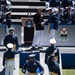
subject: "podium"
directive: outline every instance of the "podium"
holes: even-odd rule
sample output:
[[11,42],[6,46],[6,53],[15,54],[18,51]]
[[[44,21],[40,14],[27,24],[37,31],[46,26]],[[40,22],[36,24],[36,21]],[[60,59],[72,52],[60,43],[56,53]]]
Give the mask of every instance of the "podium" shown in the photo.
[[25,45],[31,45],[33,40],[34,34],[34,25],[33,18],[23,18],[22,16],[21,20],[22,18],[22,24],[24,31],[23,29],[24,35],[23,33],[24,36],[23,37],[24,39],[23,40]]

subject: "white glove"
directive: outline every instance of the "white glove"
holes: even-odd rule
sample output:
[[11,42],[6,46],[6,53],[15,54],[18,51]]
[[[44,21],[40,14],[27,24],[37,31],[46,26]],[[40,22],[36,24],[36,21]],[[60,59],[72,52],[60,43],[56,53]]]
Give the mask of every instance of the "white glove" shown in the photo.
[[57,53],[57,49],[56,51],[55,49],[53,53]]
[[44,71],[41,71],[40,74],[44,74]]
[[25,73],[25,70],[22,70],[23,73]]

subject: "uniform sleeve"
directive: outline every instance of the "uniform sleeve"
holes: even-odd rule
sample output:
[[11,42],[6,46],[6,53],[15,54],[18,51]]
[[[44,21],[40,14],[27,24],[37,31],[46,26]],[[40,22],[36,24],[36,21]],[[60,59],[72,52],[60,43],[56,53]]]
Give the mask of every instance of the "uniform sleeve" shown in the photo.
[[36,19],[36,15],[35,14],[33,18],[35,25],[37,23]]
[[4,41],[3,43],[5,44],[3,45],[7,47],[7,36],[5,36]]
[[3,67],[5,64],[5,54],[4,52],[3,59]]
[[16,35],[15,42],[17,46],[16,45],[17,50],[19,48],[18,39]]
[[55,56],[58,56],[58,64],[59,62],[59,57],[60,59],[59,54],[59,49],[57,47],[57,54],[56,52]]
[[22,68],[22,72],[25,74],[27,67],[27,61]]
[[48,23],[50,23],[50,15],[48,18]]
[[40,20],[41,20],[39,16],[36,14],[35,14],[33,18],[34,22],[34,23],[39,25],[41,23]]
[[48,49],[47,48],[45,55],[45,63],[47,64],[48,52],[47,53]]
[[61,75],[60,68],[58,68],[58,75]]
[[44,71],[44,69],[38,61],[37,64],[40,70],[40,73],[43,73]]

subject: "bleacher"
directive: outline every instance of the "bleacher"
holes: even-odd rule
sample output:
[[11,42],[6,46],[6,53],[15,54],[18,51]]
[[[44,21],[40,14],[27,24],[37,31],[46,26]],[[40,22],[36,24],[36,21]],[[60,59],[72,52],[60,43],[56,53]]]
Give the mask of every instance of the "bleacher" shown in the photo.
[[[35,0],[35,2],[32,1],[34,0],[27,1],[29,0],[24,1],[26,0],[20,0],[22,1],[18,0],[13,0],[11,1],[12,5],[11,7],[12,11],[12,18],[11,18],[14,24],[21,24],[21,17],[28,17],[26,18],[31,17],[33,17],[33,15],[37,12],[37,8],[43,8],[44,10],[42,11],[45,12],[45,2],[43,1],[40,2],[39,0]],[[46,18],[47,18],[47,16],[43,17]],[[46,13],[44,13],[44,14],[45,14]],[[29,15],[30,13],[30,16]]]

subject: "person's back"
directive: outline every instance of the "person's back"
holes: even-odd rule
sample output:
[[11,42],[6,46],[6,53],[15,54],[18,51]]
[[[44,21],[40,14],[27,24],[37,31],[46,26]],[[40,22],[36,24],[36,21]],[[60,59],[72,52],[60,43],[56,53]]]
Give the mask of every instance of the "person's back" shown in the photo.
[[52,55],[53,54],[56,49],[58,51],[56,52],[55,55],[56,56],[60,57],[59,56],[59,52],[58,48],[55,47],[55,46],[51,46],[46,50],[45,59],[45,63],[47,63],[48,57]]
[[59,65],[56,61],[56,58],[54,56],[50,56],[48,59],[47,63],[49,70],[50,74],[53,75],[60,75],[60,70]]
[[15,54],[15,52],[10,50],[9,50],[5,52],[5,55],[6,59],[14,58]]

